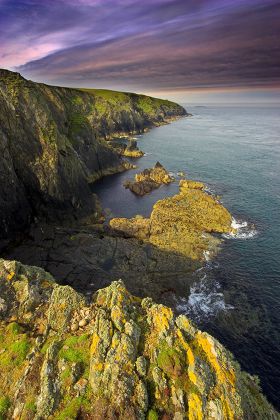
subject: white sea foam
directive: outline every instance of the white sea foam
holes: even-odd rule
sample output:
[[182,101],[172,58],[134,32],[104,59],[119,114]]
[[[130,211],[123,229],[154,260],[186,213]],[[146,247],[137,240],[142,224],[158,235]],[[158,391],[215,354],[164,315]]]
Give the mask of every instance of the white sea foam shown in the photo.
[[187,315],[191,318],[195,320],[200,320],[211,317],[215,317],[219,312],[235,309],[233,306],[226,303],[222,292],[220,286],[218,282],[214,280],[210,281],[204,273],[202,278],[193,285],[190,289],[190,294],[188,298],[181,298],[177,305],[177,310]]
[[210,251],[204,251],[203,253],[205,261],[207,261],[207,262],[211,260]]
[[232,222],[231,227],[236,230],[235,231],[229,234],[225,234],[222,236],[228,239],[250,239],[256,236],[258,232],[257,232],[256,228],[253,223],[249,223],[246,221],[238,220],[234,218],[232,218]]

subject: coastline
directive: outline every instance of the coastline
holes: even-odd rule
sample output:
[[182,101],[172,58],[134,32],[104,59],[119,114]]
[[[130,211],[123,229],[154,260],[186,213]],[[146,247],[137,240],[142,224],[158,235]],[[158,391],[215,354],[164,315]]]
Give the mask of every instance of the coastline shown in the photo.
[[[200,265],[199,258],[195,258],[188,252],[181,253],[179,249],[169,246],[167,241],[173,238],[168,231],[166,240],[161,243],[157,240],[153,241],[147,241],[142,237],[136,239],[133,235],[101,225],[81,225],[75,223],[68,227],[57,224],[53,225],[49,224],[44,225],[40,223],[32,227],[27,238],[6,257],[17,259],[25,263],[42,267],[53,274],[60,284],[70,284],[77,290],[86,296],[87,301],[90,301],[93,292],[102,289],[110,284],[112,280],[122,277],[129,291],[134,293],[138,297],[152,296],[156,302],[168,302],[168,296],[176,294],[176,289],[187,296],[190,291],[191,283],[186,280]],[[192,195],[201,189],[187,187],[186,190]],[[175,195],[175,201],[182,201],[185,193]],[[231,231],[227,220],[227,230],[220,229],[220,234]],[[161,219],[161,205],[157,204],[156,208]],[[168,204],[173,203],[174,197],[163,202]],[[264,400],[263,403],[266,410],[272,410]],[[157,226],[155,230],[161,229],[162,220]],[[209,197],[217,203],[215,199],[207,194],[202,198]],[[201,248],[202,255],[209,250]],[[9,272],[8,276],[13,279],[14,275]],[[210,226],[210,233],[216,230]],[[159,285],[159,290],[155,290],[155,285]],[[172,218],[169,224],[174,225]],[[247,383],[253,383],[250,378]],[[142,221],[138,217],[137,223]],[[176,216],[176,211],[171,214]],[[178,240],[178,234],[174,238]],[[35,271],[41,269],[35,267]],[[166,220],[162,225],[166,225]],[[10,264],[7,260],[5,264]]]

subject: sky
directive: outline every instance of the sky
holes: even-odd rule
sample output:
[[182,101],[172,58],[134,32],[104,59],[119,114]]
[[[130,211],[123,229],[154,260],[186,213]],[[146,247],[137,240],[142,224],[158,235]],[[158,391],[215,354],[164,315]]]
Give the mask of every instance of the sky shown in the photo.
[[4,0],[0,0],[0,67],[20,72],[26,78],[55,85],[82,87],[92,87],[141,92],[183,101],[187,99],[194,102],[211,101],[215,102],[234,101],[280,102],[280,0]]

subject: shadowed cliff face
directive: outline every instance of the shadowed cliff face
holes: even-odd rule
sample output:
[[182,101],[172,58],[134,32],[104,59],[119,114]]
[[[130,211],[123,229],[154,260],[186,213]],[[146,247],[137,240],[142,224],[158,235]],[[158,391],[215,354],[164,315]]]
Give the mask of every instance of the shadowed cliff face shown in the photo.
[[210,335],[195,328],[185,316],[175,317],[170,308],[156,304],[149,298],[142,299],[132,296],[126,289],[122,281],[113,282],[109,287],[99,290],[88,302],[69,286],[59,286],[47,272],[36,267],[25,266],[17,262],[0,260],[0,340],[1,346],[0,369],[0,418],[45,419],[118,419],[122,420],[191,419],[195,420],[210,419],[275,419],[280,418],[261,393],[256,379],[242,371],[229,352]]
[[125,170],[129,167],[112,149],[108,147],[105,140],[120,134],[138,133],[154,125],[161,124],[175,117],[186,115],[186,111],[181,107],[173,103],[139,95],[97,90],[80,90],[48,86],[27,81],[18,74],[5,70],[0,70],[0,229],[0,237],[8,236],[12,230],[21,229],[29,224],[31,219],[35,215],[62,219],[69,216],[73,218],[91,215],[93,219],[97,218],[98,204],[87,184],[105,175]]

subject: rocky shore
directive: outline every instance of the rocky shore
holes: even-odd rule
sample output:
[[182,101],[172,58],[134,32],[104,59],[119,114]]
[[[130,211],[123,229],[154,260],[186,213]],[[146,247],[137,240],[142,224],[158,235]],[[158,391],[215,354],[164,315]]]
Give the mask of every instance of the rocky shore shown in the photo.
[[251,418],[276,419],[278,415],[262,395],[255,378],[243,372],[230,353],[210,335],[195,328],[185,316],[175,317],[170,308],[156,304],[150,298],[140,299],[131,295],[120,280],[99,291],[88,301],[69,286],[59,286],[50,274],[36,267],[25,266],[17,262],[0,260],[0,342],[1,346],[0,367],[0,380],[2,391],[0,397],[0,419],[7,419],[124,419],[219,419]]

